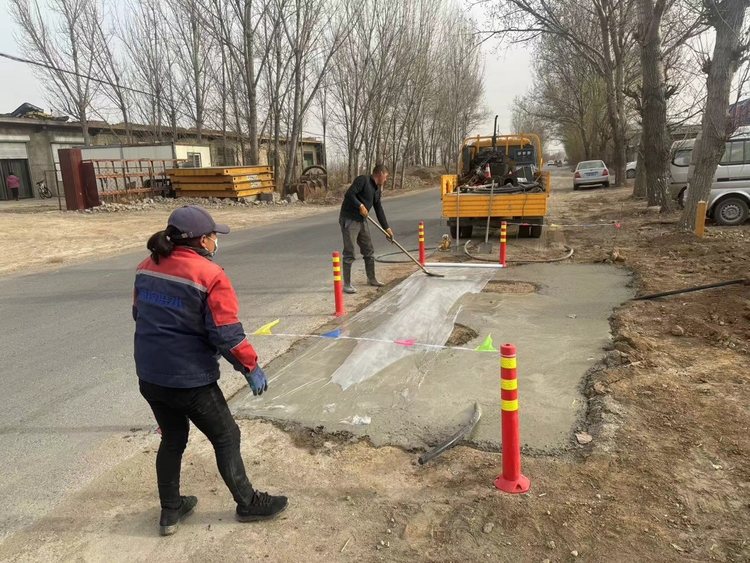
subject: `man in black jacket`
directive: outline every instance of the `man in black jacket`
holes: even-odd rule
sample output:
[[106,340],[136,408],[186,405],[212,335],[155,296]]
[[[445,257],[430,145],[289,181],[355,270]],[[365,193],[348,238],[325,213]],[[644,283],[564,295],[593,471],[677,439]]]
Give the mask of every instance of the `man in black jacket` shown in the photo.
[[388,232],[389,239],[393,239],[393,233],[389,226],[381,203],[382,189],[389,175],[387,168],[381,164],[374,166],[371,176],[358,176],[347,191],[341,208],[339,220],[344,242],[343,259],[343,274],[344,292],[351,294],[356,293],[356,289],[351,285],[351,268],[355,258],[355,237],[365,263],[368,285],[379,287],[385,285],[378,281],[375,275],[375,268],[374,251],[368,223],[366,219],[373,206],[380,225]]

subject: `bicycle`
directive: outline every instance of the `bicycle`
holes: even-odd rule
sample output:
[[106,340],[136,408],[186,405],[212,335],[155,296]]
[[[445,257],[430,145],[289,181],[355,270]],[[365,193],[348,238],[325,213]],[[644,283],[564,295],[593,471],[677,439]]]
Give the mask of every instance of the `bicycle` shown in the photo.
[[52,198],[52,192],[47,188],[45,179],[40,181],[36,183],[39,196],[41,199]]

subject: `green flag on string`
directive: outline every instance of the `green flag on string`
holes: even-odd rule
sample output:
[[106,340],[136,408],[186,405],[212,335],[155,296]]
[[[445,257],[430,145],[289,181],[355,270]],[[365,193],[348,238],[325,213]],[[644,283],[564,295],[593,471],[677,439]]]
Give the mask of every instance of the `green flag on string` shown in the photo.
[[475,349],[475,351],[486,352],[497,352],[497,349],[494,348],[491,334],[489,334],[482,344]]

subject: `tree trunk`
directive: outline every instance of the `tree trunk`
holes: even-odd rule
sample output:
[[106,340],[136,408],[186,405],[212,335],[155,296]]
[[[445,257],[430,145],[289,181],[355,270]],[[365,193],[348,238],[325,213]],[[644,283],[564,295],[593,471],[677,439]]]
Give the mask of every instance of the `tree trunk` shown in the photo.
[[641,139],[639,143],[636,164],[636,174],[633,193],[633,198],[641,199],[645,199],[647,195],[646,175],[644,167],[644,149],[643,134],[641,134]]
[[84,141],[84,146],[91,146],[91,140],[89,130],[89,124],[87,116],[87,108],[82,103],[79,110],[80,114],[80,118],[82,129],[82,134]]
[[646,175],[648,206],[659,206],[664,213],[672,210],[672,203],[669,193],[667,178],[667,166],[669,155],[666,109],[666,100],[662,59],[660,28],[663,13],[654,4],[652,0],[639,0],[641,41],[642,101],[642,140],[644,147],[644,164]]
[[717,4],[706,1],[705,6],[708,11],[709,21],[716,31],[716,36],[713,57],[706,63],[707,71],[707,98],[702,120],[701,141],[693,148],[692,161],[695,167],[693,176],[689,180],[689,188],[679,228],[691,231],[695,228],[698,201],[708,201],[715,171],[724,153],[726,140],[731,132],[732,125],[728,112],[728,106],[732,80],[737,70],[739,60],[743,50],[740,46],[741,32],[748,3],[747,0],[724,0]]
[[[301,107],[302,85],[302,52],[298,45],[295,49],[294,88],[294,96],[292,116],[292,128],[290,137],[288,143],[287,163],[285,173],[285,185],[289,185],[298,172],[296,166],[297,146],[300,128],[301,128]],[[299,29],[299,12],[298,15],[298,25],[297,29]]]
[[247,112],[248,132],[250,143],[250,156],[251,164],[258,164],[259,160],[259,154],[257,116],[257,100],[255,78],[255,62],[252,13],[252,0],[245,0],[244,7],[244,59],[245,67],[244,72],[247,91]]

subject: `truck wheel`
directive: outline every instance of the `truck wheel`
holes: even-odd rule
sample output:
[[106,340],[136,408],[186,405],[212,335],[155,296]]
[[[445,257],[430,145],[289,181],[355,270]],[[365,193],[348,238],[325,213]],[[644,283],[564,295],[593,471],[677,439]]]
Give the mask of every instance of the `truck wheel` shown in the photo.
[[718,224],[726,226],[735,226],[740,225],[746,221],[750,212],[747,201],[739,197],[727,197],[715,205],[713,212],[713,218]]
[[540,226],[534,226],[530,227],[530,238],[540,238],[542,235],[543,230],[543,226],[539,225]]

